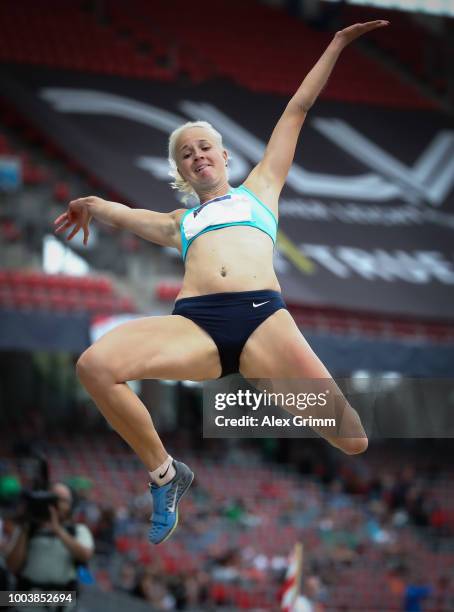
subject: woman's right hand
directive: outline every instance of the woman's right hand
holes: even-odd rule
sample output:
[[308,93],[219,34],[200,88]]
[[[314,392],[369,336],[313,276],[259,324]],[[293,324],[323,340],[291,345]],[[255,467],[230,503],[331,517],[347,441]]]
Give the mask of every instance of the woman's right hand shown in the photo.
[[89,234],[89,224],[92,217],[89,211],[89,206],[97,201],[102,199],[94,196],[90,196],[71,201],[66,212],[61,215],[54,221],[55,229],[55,233],[59,234],[71,228],[71,232],[67,235],[66,240],[70,241],[82,228],[83,232],[83,244],[87,246]]
[[357,23],[350,26],[341,30],[336,33],[334,39],[342,44],[343,48],[359,37],[375,29],[388,26],[390,22],[386,20],[377,20],[361,23]]

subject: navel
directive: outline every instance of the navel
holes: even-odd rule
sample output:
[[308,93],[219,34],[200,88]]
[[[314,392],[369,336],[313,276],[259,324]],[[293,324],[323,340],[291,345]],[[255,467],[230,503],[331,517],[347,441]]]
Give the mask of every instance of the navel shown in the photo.
[[221,272],[220,273],[222,277],[225,277],[227,275],[227,271],[225,267],[226,266],[222,266],[221,268]]

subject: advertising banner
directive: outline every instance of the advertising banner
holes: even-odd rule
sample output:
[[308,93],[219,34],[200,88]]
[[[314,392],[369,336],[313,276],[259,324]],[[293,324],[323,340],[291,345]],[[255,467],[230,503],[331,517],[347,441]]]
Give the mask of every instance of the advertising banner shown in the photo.
[[[275,261],[286,302],[435,319],[453,319],[454,310],[454,121],[446,115],[432,111],[384,109],[379,107],[320,101],[308,113],[280,204],[280,231]],[[273,128],[288,101],[281,96],[257,94],[221,81],[192,86],[48,70],[34,67],[19,67],[1,72],[0,92],[73,158],[133,205],[166,212],[182,206],[169,184],[167,153],[168,133],[187,120],[208,120],[221,132],[230,155],[230,183],[235,186],[241,184],[261,158]]]

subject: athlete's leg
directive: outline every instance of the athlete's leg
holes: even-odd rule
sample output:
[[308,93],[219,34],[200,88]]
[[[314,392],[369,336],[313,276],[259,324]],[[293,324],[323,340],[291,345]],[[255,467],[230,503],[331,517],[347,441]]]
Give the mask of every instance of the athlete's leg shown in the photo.
[[[336,404],[331,399],[323,416],[336,418],[338,430],[334,436],[330,428],[313,428],[334,446],[349,454],[357,454],[365,451],[368,443],[367,438],[357,413],[349,404],[342,394],[326,368],[307,343],[288,311],[281,309],[264,321],[250,336],[242,352],[240,362],[240,371],[246,379],[272,379],[276,381],[273,390],[282,393],[301,393],[303,385],[298,381],[307,380],[303,389],[317,392],[329,390],[329,398],[336,397]],[[297,410],[282,406],[291,412],[305,416],[320,417],[322,412],[319,407],[305,409],[304,414]]]
[[174,316],[143,318],[126,323],[106,334],[82,354],[77,365],[78,376],[100,410],[111,425],[132,448],[150,472],[160,466],[168,456],[154,427],[148,410],[134,392],[127,386],[126,381],[146,379],[205,380],[219,377],[221,370],[217,348],[208,334],[187,318]]

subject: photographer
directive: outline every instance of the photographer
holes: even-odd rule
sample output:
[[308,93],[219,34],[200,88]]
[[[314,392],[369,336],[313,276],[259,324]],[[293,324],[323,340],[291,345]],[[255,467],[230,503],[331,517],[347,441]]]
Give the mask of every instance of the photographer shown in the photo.
[[85,525],[70,523],[73,502],[71,490],[65,484],[57,483],[51,489],[53,501],[42,510],[37,512],[34,505],[29,505],[21,526],[17,528],[12,544],[6,558],[8,567],[17,577],[16,591],[40,590],[45,592],[54,591],[75,591],[77,587],[77,566],[88,562],[94,551],[93,535]]

